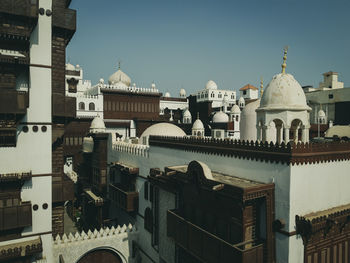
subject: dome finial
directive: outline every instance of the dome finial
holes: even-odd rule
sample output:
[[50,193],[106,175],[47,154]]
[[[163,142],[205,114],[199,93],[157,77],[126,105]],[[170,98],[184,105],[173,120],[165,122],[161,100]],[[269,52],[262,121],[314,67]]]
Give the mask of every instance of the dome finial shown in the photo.
[[263,87],[264,89],[263,82],[263,78],[261,75],[260,80],[260,97],[262,97],[263,93]]
[[122,69],[121,68],[121,62],[122,61],[118,60],[118,70]]
[[283,62],[282,67],[282,74],[285,74],[286,64],[287,56],[288,48],[290,47],[286,46],[285,45],[284,50]]
[[197,119],[199,119],[199,112],[197,112]]

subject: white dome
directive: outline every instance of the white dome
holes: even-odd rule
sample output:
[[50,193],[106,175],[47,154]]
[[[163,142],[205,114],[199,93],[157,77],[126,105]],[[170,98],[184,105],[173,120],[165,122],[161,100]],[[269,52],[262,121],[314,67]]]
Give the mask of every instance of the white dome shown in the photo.
[[198,118],[193,124],[192,129],[199,130],[201,129],[204,130],[204,126],[201,120]]
[[99,81],[100,84],[104,84],[104,79],[102,77]]
[[142,143],[144,137],[149,137],[150,135],[163,136],[174,136],[181,137],[186,136],[185,132],[182,129],[175,125],[170,123],[157,123],[147,128],[142,134],[140,138]]
[[244,105],[245,101],[243,97],[240,97],[239,100],[239,104],[243,103]]
[[180,97],[186,97],[186,93],[185,89],[181,88],[180,91]]
[[151,88],[154,89],[156,88],[156,86],[154,82],[151,84]]
[[232,105],[234,106],[232,107],[230,112],[233,114],[240,114],[241,112],[240,108],[235,104],[236,105]]
[[260,103],[260,99],[257,100],[247,104],[244,108],[241,113],[240,128],[240,139],[243,140],[247,140],[252,141],[250,140],[256,141],[257,139],[257,135],[256,124],[257,116],[256,109],[259,107]]
[[206,85],[205,88],[208,89],[217,89],[218,88],[216,83],[214,81],[210,80],[209,80]]
[[260,109],[283,110],[312,110],[307,105],[306,98],[301,86],[294,78],[291,74],[285,74],[281,73],[274,76],[271,81],[267,86],[265,90],[261,99],[260,105]]
[[183,114],[183,117],[186,118],[191,118],[192,116],[189,110],[187,109],[186,109]]
[[96,117],[95,117],[91,123],[90,128],[90,132],[93,133],[101,133],[105,132],[106,126],[105,128],[105,124],[102,118],[98,116]]
[[170,93],[168,92],[166,92],[164,96],[165,97],[171,97]]
[[319,118],[323,118],[327,116],[326,115],[325,113],[322,109],[318,111],[318,116]]
[[215,113],[213,117],[213,123],[225,123],[229,122],[229,118],[227,114],[221,111],[220,111],[216,113]]
[[111,75],[108,81],[110,85],[114,85],[120,82],[124,83],[127,87],[129,87],[131,83],[131,78],[130,80],[129,76],[119,69],[115,72],[115,73]]
[[74,66],[75,65],[73,65],[69,63],[67,63],[66,66],[66,70],[76,71],[74,70],[76,70]]

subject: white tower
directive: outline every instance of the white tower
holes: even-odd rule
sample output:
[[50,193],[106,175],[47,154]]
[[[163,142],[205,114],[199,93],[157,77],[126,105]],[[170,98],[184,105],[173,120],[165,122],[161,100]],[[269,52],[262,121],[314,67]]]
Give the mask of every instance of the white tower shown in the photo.
[[257,114],[257,139],[264,141],[281,143],[283,141],[287,144],[291,139],[295,142],[301,141],[305,142],[309,142],[309,130],[310,126],[309,117],[309,111],[312,109],[307,105],[305,95],[300,84],[296,81],[292,75],[285,72],[287,55],[287,49],[285,47],[282,68],[282,73],[278,74],[274,76],[264,92],[260,102],[260,107],[256,110]]

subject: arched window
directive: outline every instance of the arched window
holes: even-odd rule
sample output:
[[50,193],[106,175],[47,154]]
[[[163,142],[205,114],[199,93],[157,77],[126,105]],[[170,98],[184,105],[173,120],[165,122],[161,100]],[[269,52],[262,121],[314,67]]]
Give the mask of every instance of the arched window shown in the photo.
[[94,111],[95,109],[95,105],[92,101],[90,104],[89,102],[89,109],[90,111]]
[[239,116],[237,114],[236,119],[237,123],[239,120]]
[[85,110],[85,106],[84,102],[80,102],[79,105],[79,110]]
[[153,231],[153,218],[152,211],[148,206],[145,210],[144,221],[144,227],[148,232],[152,233]]
[[201,136],[201,132],[199,130],[197,133],[197,136]]
[[220,92],[218,95],[218,98],[222,98],[222,94]]

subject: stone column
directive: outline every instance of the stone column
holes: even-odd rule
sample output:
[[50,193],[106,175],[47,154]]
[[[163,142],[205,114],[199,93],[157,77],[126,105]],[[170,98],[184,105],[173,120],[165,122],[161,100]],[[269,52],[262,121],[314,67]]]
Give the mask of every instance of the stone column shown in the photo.
[[284,134],[285,132],[284,140],[286,144],[288,143],[290,139],[289,136],[289,128],[284,128]]
[[261,137],[261,130],[262,132],[261,126],[257,125],[256,127],[257,131],[257,140],[260,141],[261,141],[262,137],[261,139],[262,135]]

